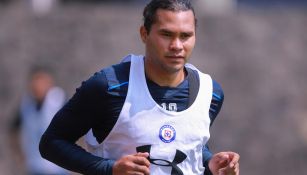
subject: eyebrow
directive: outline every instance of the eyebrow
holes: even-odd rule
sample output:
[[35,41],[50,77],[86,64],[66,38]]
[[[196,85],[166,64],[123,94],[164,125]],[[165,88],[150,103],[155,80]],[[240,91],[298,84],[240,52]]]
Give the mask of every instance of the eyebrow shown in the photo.
[[[158,31],[159,33],[163,33],[172,34],[177,32],[170,31],[172,30],[164,29],[159,29]],[[189,36],[194,34],[194,32],[192,31],[186,31],[184,32],[180,32],[180,34],[182,34],[189,35]]]
[[161,33],[176,33],[171,31],[172,30],[164,29],[159,29],[158,32]]

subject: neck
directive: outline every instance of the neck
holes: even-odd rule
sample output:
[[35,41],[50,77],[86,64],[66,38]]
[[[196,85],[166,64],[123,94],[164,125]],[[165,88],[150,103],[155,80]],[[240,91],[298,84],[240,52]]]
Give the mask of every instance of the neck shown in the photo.
[[145,69],[146,77],[160,86],[175,87],[177,87],[184,79],[186,74],[184,68],[175,72],[170,72],[165,70],[160,67],[158,68],[153,65],[148,61],[147,62],[145,58]]

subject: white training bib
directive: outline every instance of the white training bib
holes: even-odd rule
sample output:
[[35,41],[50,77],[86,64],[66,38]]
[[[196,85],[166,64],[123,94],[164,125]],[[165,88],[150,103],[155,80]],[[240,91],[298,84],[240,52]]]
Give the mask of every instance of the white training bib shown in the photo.
[[144,61],[143,56],[139,56],[129,55],[131,62],[128,90],[127,96],[121,112],[117,121],[113,129],[102,143],[98,144],[91,131],[86,135],[86,140],[91,151],[95,155],[116,160],[125,155],[134,154],[137,152],[149,152],[150,156],[149,159],[151,163],[150,170],[150,175],[186,175],[190,174],[197,175],[203,175],[204,171],[202,156],[202,149],[210,137],[209,128],[210,123],[209,112],[212,96],[212,81],[211,77],[198,71],[200,82],[199,92],[193,104],[188,109],[179,112],[169,111],[164,109],[154,101],[147,87],[144,66]]

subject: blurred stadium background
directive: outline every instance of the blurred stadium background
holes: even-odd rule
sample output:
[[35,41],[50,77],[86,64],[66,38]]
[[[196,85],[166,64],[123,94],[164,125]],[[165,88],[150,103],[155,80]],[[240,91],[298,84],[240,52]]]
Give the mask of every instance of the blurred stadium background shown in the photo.
[[[241,175],[297,175],[306,174],[307,152],[307,56],[307,4],[305,0],[195,0],[199,23],[197,31],[197,45],[190,61],[197,65],[201,70],[210,74],[222,85],[225,93],[225,100],[223,108],[211,129],[211,148],[214,152],[226,150],[231,150],[239,152],[241,156]],[[58,84],[64,88],[70,97],[81,82],[103,67],[117,62],[128,53],[143,54],[143,46],[139,38],[138,29],[142,22],[142,11],[146,0],[113,1],[93,0],[0,0],[0,136],[0,175],[20,175],[24,174],[22,166],[16,159],[10,145],[10,124],[18,105],[20,98],[26,87],[27,75],[31,66],[39,64],[47,64],[52,68],[57,80]]]

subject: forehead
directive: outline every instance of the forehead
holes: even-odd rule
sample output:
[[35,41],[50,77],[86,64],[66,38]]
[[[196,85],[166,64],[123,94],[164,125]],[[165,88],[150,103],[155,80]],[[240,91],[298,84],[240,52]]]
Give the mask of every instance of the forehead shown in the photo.
[[190,30],[194,31],[195,29],[195,18],[192,10],[182,11],[172,11],[168,10],[158,9],[156,13],[156,17],[152,27],[162,28],[171,29],[178,29],[192,31]]

